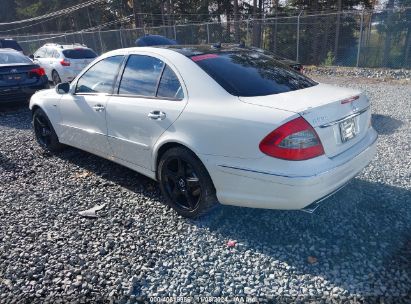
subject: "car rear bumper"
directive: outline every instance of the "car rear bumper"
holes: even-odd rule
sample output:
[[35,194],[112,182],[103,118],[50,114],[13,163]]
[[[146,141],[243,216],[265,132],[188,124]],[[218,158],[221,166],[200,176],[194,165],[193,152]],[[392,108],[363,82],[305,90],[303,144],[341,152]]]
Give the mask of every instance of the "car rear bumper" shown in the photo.
[[310,175],[303,176],[278,174],[274,172],[246,169],[238,167],[233,167],[225,165],[218,165],[216,170],[212,170],[210,174],[216,187],[218,200],[223,204],[257,208],[276,209],[302,209],[318,201],[327,197],[341,188],[351,179],[357,175],[362,169],[368,165],[373,158],[376,152],[377,134],[374,129],[370,128],[368,134],[357,144],[343,153],[331,159],[324,157],[327,161],[336,164],[332,167],[320,172],[314,172],[316,168],[312,168],[314,173]]
[[49,88],[48,82],[46,81],[42,83],[29,86],[14,87],[4,88],[0,88],[0,103],[8,103],[23,102],[28,101],[29,98],[36,92],[40,90]]

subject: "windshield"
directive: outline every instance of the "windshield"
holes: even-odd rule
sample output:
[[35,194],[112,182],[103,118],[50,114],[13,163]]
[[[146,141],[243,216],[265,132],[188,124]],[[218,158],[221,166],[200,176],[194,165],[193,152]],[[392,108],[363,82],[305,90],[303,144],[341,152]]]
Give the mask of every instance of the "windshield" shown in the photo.
[[261,53],[252,51],[233,51],[231,52],[221,52],[213,54],[207,54],[191,56],[191,59],[195,62],[229,93],[236,96],[243,96],[245,97],[270,95],[307,88],[318,84],[309,78],[295,71],[275,60],[271,57]]
[[5,65],[14,64],[33,64],[33,62],[27,57],[19,53],[15,52],[0,52],[0,64],[7,64]]
[[69,59],[89,59],[96,58],[97,56],[97,54],[93,51],[91,49],[79,48],[80,49],[76,49],[64,50],[63,53],[64,56]]

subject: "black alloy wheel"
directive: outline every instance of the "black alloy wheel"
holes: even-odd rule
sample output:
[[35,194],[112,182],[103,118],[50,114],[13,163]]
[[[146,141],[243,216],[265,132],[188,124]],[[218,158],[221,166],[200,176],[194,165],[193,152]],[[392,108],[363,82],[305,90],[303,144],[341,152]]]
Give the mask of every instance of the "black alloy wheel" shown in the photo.
[[53,83],[55,86],[59,84],[60,82],[61,84],[61,79],[59,75],[56,71],[53,71],[52,75],[52,79]]
[[169,150],[164,154],[160,161],[158,171],[158,175],[162,192],[168,204],[176,210],[180,215],[191,218],[195,218],[201,216],[213,207],[218,202],[215,194],[215,190],[210,177],[206,169],[199,159],[190,151],[182,147],[177,147]]
[[32,121],[36,140],[43,149],[48,151],[55,152],[60,151],[64,146],[59,141],[54,129],[45,112],[41,109],[38,109],[34,112]]

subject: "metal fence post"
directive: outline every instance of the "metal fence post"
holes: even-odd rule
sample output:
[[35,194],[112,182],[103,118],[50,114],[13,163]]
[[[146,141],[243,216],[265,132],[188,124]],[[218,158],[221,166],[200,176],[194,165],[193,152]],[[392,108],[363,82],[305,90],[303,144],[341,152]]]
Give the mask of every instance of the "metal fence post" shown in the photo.
[[174,33],[174,40],[177,41],[177,35],[176,26],[174,23],[173,27]]
[[249,17],[246,21],[246,39],[248,42],[249,38],[251,40],[249,33],[249,23],[250,19]]
[[124,48],[123,43],[122,34],[122,30],[121,26],[119,30],[120,40],[121,48]]
[[100,28],[98,31],[99,35],[100,45],[101,49],[100,52],[102,55],[103,51],[103,44],[101,35],[101,31]]
[[359,67],[359,63],[360,55],[362,41],[363,23],[364,15],[364,11],[363,9],[361,13],[360,24],[360,29],[358,45],[357,54],[356,67]]
[[210,42],[209,27],[209,23],[206,23],[207,35],[207,44],[211,43]]
[[299,52],[300,36],[300,17],[302,13],[302,11],[301,10],[297,18],[297,32],[296,49],[296,60],[298,63],[299,59]]

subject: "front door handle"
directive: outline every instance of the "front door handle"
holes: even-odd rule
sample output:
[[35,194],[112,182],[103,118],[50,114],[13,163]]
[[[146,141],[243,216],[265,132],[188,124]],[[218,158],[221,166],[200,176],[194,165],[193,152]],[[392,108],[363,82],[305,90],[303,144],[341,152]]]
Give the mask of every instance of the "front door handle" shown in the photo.
[[148,114],[148,117],[153,120],[164,120],[166,117],[166,113],[165,113],[161,111],[153,111]]
[[104,111],[105,107],[103,105],[99,104],[95,105],[94,104],[93,108],[95,111],[100,112]]

